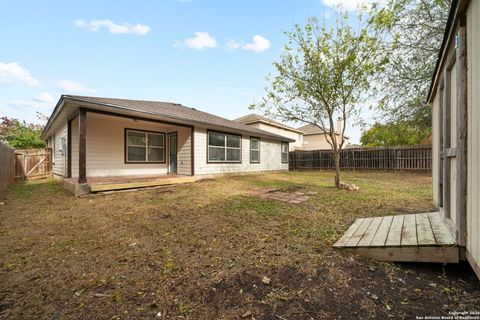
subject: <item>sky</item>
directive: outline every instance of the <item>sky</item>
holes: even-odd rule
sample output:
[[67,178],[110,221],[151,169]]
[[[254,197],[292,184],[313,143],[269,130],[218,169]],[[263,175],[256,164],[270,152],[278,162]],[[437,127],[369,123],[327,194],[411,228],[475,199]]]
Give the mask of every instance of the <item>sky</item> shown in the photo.
[[[132,99],[167,101],[178,103],[230,119],[236,118],[252,112],[247,106],[260,100],[268,83],[265,76],[274,72],[273,62],[278,60],[286,40],[283,31],[291,30],[294,23],[304,24],[308,17],[314,16],[331,21],[337,4],[342,1],[344,8],[356,11],[357,0],[283,0],[279,1],[237,0],[226,1],[190,0],[134,0],[71,1],[49,0],[14,1],[0,0],[0,115],[38,123],[36,111],[49,116],[61,94],[70,94]],[[361,130],[350,123],[345,131],[353,143],[358,143]],[[367,123],[373,123],[373,113],[364,109],[362,116]]]

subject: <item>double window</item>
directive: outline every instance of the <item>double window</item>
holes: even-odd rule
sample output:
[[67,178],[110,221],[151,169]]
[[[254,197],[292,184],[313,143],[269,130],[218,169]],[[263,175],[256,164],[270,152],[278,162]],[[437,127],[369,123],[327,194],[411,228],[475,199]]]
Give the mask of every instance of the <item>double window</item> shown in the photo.
[[241,136],[239,135],[218,132],[212,131],[208,131],[208,162],[224,162],[241,163]]
[[282,142],[281,145],[281,162],[284,163],[288,163],[289,149],[289,143]]
[[260,139],[258,138],[253,138],[253,136],[250,140],[250,162],[253,163],[259,163],[260,161]]
[[152,163],[165,163],[165,134],[163,133],[151,132],[127,129],[126,132],[126,162],[129,163],[141,162]]

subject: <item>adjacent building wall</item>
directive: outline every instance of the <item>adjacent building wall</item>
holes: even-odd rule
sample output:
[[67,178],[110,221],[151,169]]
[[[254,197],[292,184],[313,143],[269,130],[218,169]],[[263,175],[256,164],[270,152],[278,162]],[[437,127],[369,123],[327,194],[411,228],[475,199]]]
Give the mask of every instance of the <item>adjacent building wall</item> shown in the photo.
[[468,151],[467,162],[467,220],[467,249],[476,266],[477,275],[480,277],[480,179],[480,1],[471,1],[467,13],[467,53],[468,73],[467,77],[468,121],[468,128],[467,147]]
[[242,135],[242,163],[207,163],[207,129],[196,127],[194,139],[195,147],[195,175],[225,174],[230,173],[255,172],[282,170],[288,170],[288,163],[281,163],[281,142],[260,138],[260,163],[250,163],[250,136]]
[[439,175],[440,157],[440,150],[439,146],[440,142],[440,134],[439,130],[441,130],[438,125],[439,121],[439,107],[440,109],[438,91],[433,101],[432,110],[432,158],[432,178],[433,188],[432,186],[433,200],[435,205],[439,207],[439,187],[440,179]]
[[[327,141],[327,135],[325,134],[310,134],[308,135],[304,135],[303,138],[303,150],[312,150],[327,149],[331,149],[330,145]],[[345,147],[348,143],[348,139],[346,137],[343,147]],[[341,138],[338,134],[337,139]]]

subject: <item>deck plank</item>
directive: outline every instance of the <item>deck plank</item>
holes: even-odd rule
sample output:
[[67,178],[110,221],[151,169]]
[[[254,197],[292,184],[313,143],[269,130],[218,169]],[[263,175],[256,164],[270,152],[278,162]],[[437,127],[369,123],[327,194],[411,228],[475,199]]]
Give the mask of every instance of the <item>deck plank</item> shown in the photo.
[[385,245],[388,246],[400,246],[401,242],[402,230],[403,225],[404,215],[397,215],[393,217],[393,219]]
[[358,242],[357,246],[369,246],[371,243],[383,219],[382,217],[374,217],[369,226],[359,242]]
[[402,230],[402,234],[401,245],[404,246],[416,246],[418,243],[417,239],[416,216],[415,214],[408,214],[404,216],[404,221]]
[[421,214],[416,214],[417,232],[418,241],[418,245],[435,245],[436,243],[435,239],[428,215],[427,213],[419,213]]
[[375,259],[381,261],[412,262],[426,262],[449,263],[459,263],[459,252],[458,247],[450,246],[403,246],[401,247],[371,247],[367,248],[363,247],[345,248],[346,251]]
[[386,240],[393,220],[393,216],[384,216],[382,220],[380,225],[370,245],[371,246],[385,246]]
[[356,219],[352,225],[349,228],[343,235],[334,245],[334,247],[340,247],[344,246],[347,242],[353,235],[361,224],[363,222],[364,218],[359,218],[361,219]]
[[114,183],[116,182],[108,183],[89,183],[90,188],[91,192],[127,189],[138,188],[150,187],[164,185],[170,185],[177,184],[190,183],[195,182],[195,177],[178,177],[174,178],[169,178],[150,180],[121,183],[123,182]]
[[345,245],[347,247],[355,247],[361,239],[371,223],[373,219],[374,218],[365,218],[362,222],[361,224],[350,239],[349,239]]
[[452,245],[457,244],[455,240],[449,229],[443,219],[438,212],[429,212],[428,215],[430,222],[435,238],[437,245]]

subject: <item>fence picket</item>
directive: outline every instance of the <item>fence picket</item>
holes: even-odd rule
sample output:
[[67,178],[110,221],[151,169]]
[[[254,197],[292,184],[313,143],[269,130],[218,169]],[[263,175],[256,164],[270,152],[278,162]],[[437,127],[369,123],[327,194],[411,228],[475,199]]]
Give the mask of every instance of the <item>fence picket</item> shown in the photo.
[[[407,146],[405,147],[384,147],[362,148],[354,148],[341,150],[340,159],[340,165],[341,169],[361,170],[394,171],[427,171],[432,169],[432,150],[431,146]],[[307,151],[297,150],[290,153],[290,163],[289,167],[291,170],[312,169],[334,169],[333,154],[332,150],[311,150]]]

